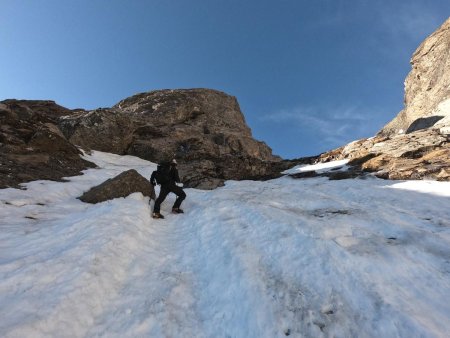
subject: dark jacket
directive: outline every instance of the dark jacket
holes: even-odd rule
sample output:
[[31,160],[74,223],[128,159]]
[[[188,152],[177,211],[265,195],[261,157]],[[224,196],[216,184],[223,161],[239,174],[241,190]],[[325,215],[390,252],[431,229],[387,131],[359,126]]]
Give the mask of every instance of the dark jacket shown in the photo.
[[177,166],[171,165],[171,167],[169,171],[169,175],[170,179],[173,183],[181,183],[178,171],[176,167]]
[[162,186],[170,186],[175,185],[176,182],[180,182],[179,174],[177,169],[175,165],[170,165],[169,167],[165,167],[165,165],[158,165],[157,170],[152,172],[151,176],[150,181],[153,185],[159,184]]

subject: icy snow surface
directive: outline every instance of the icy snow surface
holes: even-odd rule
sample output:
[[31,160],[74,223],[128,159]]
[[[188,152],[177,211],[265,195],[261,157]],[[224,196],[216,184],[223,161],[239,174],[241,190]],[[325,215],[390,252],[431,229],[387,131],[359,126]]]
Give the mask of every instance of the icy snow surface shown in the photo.
[[293,174],[301,172],[315,171],[319,173],[324,172],[331,170],[346,170],[348,169],[346,165],[349,161],[350,160],[338,160],[340,161],[336,161],[324,163],[320,163],[312,165],[299,165],[292,168],[283,172],[283,173],[288,174]]
[[450,185],[442,182],[393,182],[376,179],[329,181],[325,178],[297,180],[285,177],[266,182],[228,181],[225,187],[210,191],[188,189],[184,216],[168,213],[175,198],[171,194],[162,207],[166,220],[151,220],[149,201],[139,193],[95,205],[86,204],[76,199],[82,192],[127,169],[135,168],[147,178],[156,165],[133,157],[94,152],[89,158],[102,168],[91,169],[65,183],[38,181],[27,184],[28,190],[0,189],[0,337],[286,337],[448,337],[450,330]]

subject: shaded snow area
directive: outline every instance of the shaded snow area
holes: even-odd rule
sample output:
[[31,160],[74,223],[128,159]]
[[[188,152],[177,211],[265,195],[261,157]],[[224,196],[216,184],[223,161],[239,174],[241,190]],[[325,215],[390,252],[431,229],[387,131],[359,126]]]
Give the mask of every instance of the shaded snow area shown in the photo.
[[82,192],[127,169],[135,168],[147,178],[156,165],[133,157],[94,152],[88,159],[97,163],[101,169],[91,169],[67,182],[36,181],[25,185],[29,190],[0,189],[0,337],[286,337],[448,337],[450,328],[450,184],[442,182],[393,182],[373,178],[335,181],[319,178],[297,180],[287,177],[265,182],[229,181],[226,186],[212,191],[188,189],[184,215],[169,214],[175,196],[171,194],[161,208],[166,220],[151,219],[149,201],[139,193],[94,205],[86,204],[76,199]]

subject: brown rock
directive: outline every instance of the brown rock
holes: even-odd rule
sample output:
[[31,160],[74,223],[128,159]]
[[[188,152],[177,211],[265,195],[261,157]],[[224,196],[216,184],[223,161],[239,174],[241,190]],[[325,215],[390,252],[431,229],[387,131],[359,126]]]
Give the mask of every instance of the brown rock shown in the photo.
[[96,150],[114,153],[121,155],[126,154],[133,138],[133,131],[135,127],[130,116],[120,111],[113,109],[98,109],[90,112],[84,111],[79,111],[73,114],[64,117],[59,120],[59,126],[66,138],[73,144],[87,150]]
[[331,154],[335,157],[352,159],[351,165],[360,166],[363,170],[375,172],[376,176],[389,179],[423,179],[450,180],[448,173],[450,165],[450,148],[449,144],[450,124],[450,17],[441,27],[423,42],[415,52],[411,59],[412,69],[405,81],[405,108],[373,138],[356,141],[340,148],[337,154],[333,151],[323,154],[321,159],[327,159]]
[[176,158],[180,164],[180,173],[187,187],[196,187],[204,189],[214,188],[223,184],[225,179],[259,179],[273,177],[280,174],[274,172],[275,163],[280,162],[280,158],[272,155],[272,151],[265,143],[254,140],[236,99],[222,92],[206,89],[187,89],[183,90],[162,90],[139,94],[121,101],[110,109],[102,109],[89,112],[80,112],[61,119],[60,126],[64,134],[71,142],[84,148],[137,156],[155,162]]
[[20,183],[41,179],[54,180],[62,180],[67,176],[78,175],[83,170],[95,166],[94,164],[84,160],[80,156],[80,151],[67,140],[56,125],[59,117],[72,112],[51,101],[4,100],[0,104],[0,188],[19,187]]
[[[295,162],[285,161],[274,155],[267,145],[254,139],[235,98],[219,91],[204,89],[183,90],[163,90],[135,95],[120,102],[113,107],[86,111],[81,109],[69,110],[51,101],[30,101],[8,100],[0,102],[0,149],[0,170],[3,174],[0,180],[0,187],[16,186],[22,182],[35,179],[60,179],[64,176],[78,174],[81,170],[95,165],[81,159],[77,146],[88,150],[92,149],[120,154],[133,155],[156,162],[176,157],[180,164],[180,172],[187,187],[198,187],[204,189],[212,189],[223,184],[225,179],[267,179],[281,176],[280,172]],[[20,175],[16,174],[19,165],[24,167]]]
[[[405,108],[390,122],[380,131],[380,134],[387,135],[394,135],[408,131],[411,132],[430,127],[439,122],[440,127],[450,126],[450,81],[450,17],[442,26],[431,35],[420,45],[411,58],[412,69],[405,81]],[[409,129],[416,120],[418,122],[410,129]]]
[[340,148],[335,149],[321,154],[318,159],[317,161],[320,162],[326,162],[340,160],[344,159],[346,157],[343,155],[343,151],[344,147],[340,147]]
[[438,175],[436,175],[436,179],[439,181],[450,181],[450,168],[442,168]]
[[386,155],[380,155],[361,163],[361,166],[363,170],[373,172],[379,171],[384,168],[384,166],[390,162],[391,159],[392,158]]
[[[433,179],[448,180],[447,170],[450,166],[450,147],[447,135],[442,135],[438,130],[432,129],[427,129],[403,135],[396,135],[392,137],[374,138],[354,142],[342,148],[338,156],[335,151],[332,155],[350,159],[349,166],[359,167],[364,171],[375,172],[378,177],[390,179]],[[324,154],[320,159],[326,159],[328,155]]]
[[365,150],[362,154],[358,152],[357,154],[359,154],[357,156],[353,156],[351,160],[349,161],[348,165],[353,166],[360,166],[377,156],[377,154],[371,153],[369,153]]
[[438,159],[446,160],[450,160],[450,152],[448,147],[444,148],[438,149],[437,150],[433,150],[422,156],[421,159],[422,161],[427,162],[429,163],[437,160]]
[[140,192],[145,196],[155,199],[155,192],[152,184],[135,170],[132,169],[124,172],[115,177],[108,180],[97,186],[92,188],[79,197],[81,201],[93,204],[116,198],[125,197],[135,192]]

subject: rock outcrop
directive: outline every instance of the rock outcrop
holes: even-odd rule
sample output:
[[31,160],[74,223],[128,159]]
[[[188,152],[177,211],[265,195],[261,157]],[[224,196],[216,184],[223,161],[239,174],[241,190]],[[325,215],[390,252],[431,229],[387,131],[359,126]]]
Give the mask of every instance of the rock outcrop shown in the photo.
[[62,118],[59,125],[64,134],[72,143],[84,148],[137,156],[155,162],[176,158],[179,163],[180,174],[187,187],[210,189],[222,185],[225,179],[259,179],[280,176],[273,171],[273,164],[280,161],[279,157],[273,156],[270,148],[264,143],[253,139],[250,129],[247,125],[236,98],[215,90],[203,89],[187,89],[183,90],[162,90],[139,94],[121,101],[111,108],[88,111],[80,111]]
[[387,136],[411,132],[432,127],[440,128],[448,128],[450,125],[450,17],[440,28],[431,35],[420,45],[411,58],[412,69],[405,81],[405,108],[390,122],[380,131],[380,135]]
[[381,136],[352,142],[333,154],[329,153],[323,154],[320,160],[325,161],[337,159],[350,159],[349,165],[360,167],[364,172],[374,172],[377,177],[389,179],[430,179],[446,181],[450,181],[450,150],[449,135],[443,135],[436,129],[427,129],[408,134],[400,135],[396,135],[391,137]]
[[113,178],[109,179],[101,184],[92,188],[79,197],[80,200],[84,202],[93,204],[116,198],[125,197],[135,192],[140,192],[145,196],[155,199],[155,194],[153,186],[147,179],[140,175],[137,171],[132,169],[124,172]]
[[450,181],[450,53],[450,18],[440,28],[423,42],[413,55],[411,62],[413,68],[405,82],[405,108],[373,138],[359,140],[321,155],[318,161],[322,162],[339,159],[351,159],[350,164],[366,172],[374,172],[376,176],[389,179],[429,179]]
[[113,107],[87,111],[82,109],[70,110],[60,106],[51,101],[29,101],[7,100],[0,103],[0,116],[2,123],[0,131],[1,163],[0,172],[4,173],[0,181],[0,187],[15,187],[24,182],[39,179],[61,179],[65,176],[77,175],[82,170],[95,165],[81,159],[79,149],[93,150],[132,155],[155,162],[177,159],[179,163],[179,170],[186,187],[209,189],[221,186],[226,179],[251,179],[262,180],[281,176],[280,172],[299,161],[283,161],[273,154],[267,145],[254,139],[235,98],[219,91],[207,89],[186,89],[182,90],[162,90],[139,94],[121,101]]
[[19,187],[20,183],[41,179],[54,180],[61,180],[66,176],[78,175],[83,170],[95,166],[94,164],[84,160],[80,156],[80,151],[66,139],[57,126],[60,117],[71,113],[71,111],[50,101],[5,100],[0,102],[0,188]]

